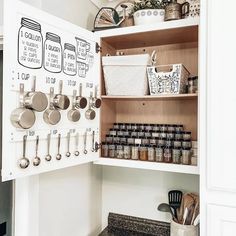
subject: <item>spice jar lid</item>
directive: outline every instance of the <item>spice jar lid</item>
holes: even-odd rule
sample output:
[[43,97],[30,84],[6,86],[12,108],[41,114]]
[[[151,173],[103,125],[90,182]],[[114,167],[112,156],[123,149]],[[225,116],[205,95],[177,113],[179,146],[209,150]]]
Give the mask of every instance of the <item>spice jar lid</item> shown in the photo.
[[108,143],[106,142],[102,142],[102,145],[108,145]]
[[123,137],[127,139],[131,136],[128,135],[124,135]]
[[183,148],[179,147],[173,147],[173,150],[181,150]]
[[110,131],[119,131],[119,129],[111,128]]
[[165,145],[165,147],[163,148],[168,149],[172,149],[174,147],[170,145]]
[[184,139],[186,140],[182,140],[182,142],[191,142],[191,139]]
[[198,79],[198,76],[190,76],[188,79],[189,81]]
[[191,132],[189,131],[182,131],[183,134],[191,134]]
[[157,139],[162,140],[168,140],[166,138],[160,137]]
[[172,141],[176,142],[174,141],[181,142],[183,141],[183,139],[176,139],[176,138]]
[[178,124],[178,125],[175,126],[177,127],[183,127],[183,125],[182,124]]
[[191,148],[189,147],[182,147],[182,150],[189,150],[190,152]]

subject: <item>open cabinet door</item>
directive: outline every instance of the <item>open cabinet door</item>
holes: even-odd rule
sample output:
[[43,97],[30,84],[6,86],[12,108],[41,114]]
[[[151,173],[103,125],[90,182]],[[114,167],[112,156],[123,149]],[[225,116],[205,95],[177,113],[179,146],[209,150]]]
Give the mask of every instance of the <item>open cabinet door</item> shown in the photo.
[[[3,128],[2,157],[3,161],[2,172],[2,180],[8,180],[63,168],[93,161],[98,158],[96,142],[99,142],[99,131],[100,117],[99,108],[94,107],[95,97],[95,89],[100,83],[100,57],[96,50],[96,39],[93,33],[16,0],[5,0],[4,5],[4,64],[3,87]],[[82,84],[82,98],[79,93]],[[59,90],[62,84],[62,91]],[[25,145],[25,154],[23,150]]]

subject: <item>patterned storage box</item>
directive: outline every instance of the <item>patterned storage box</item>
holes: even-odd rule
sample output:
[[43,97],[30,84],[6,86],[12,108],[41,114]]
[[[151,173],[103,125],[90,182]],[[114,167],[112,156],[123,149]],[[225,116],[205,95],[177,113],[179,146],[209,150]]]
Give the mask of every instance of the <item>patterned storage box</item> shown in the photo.
[[175,94],[187,93],[186,92],[186,87],[189,75],[190,75],[189,71],[181,64],[174,64],[172,65],[160,66],[154,67],[156,66],[149,67],[147,68],[147,72],[149,84],[150,94],[153,95]]

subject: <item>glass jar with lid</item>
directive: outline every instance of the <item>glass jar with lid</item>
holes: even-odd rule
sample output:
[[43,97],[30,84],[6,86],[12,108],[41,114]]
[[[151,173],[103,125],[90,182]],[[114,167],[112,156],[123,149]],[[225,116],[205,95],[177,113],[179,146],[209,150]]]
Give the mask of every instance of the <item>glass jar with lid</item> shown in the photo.
[[172,150],[172,155],[173,163],[176,164],[180,164],[181,162],[181,147],[174,147]]
[[182,147],[185,148],[191,148],[191,140],[182,140]]
[[120,144],[126,144],[127,142],[127,140],[128,136],[119,136],[120,140]]
[[124,159],[131,159],[131,149],[132,145],[130,144],[125,144],[124,147]]
[[119,128],[119,123],[114,123],[113,128],[116,130],[120,129]]
[[143,138],[145,134],[143,130],[139,130],[138,132],[138,136],[139,138]]
[[160,132],[164,132],[168,131],[168,125],[166,124],[161,124],[160,127]]
[[156,162],[164,162],[164,146],[160,145],[158,145],[155,149],[155,158]]
[[131,148],[131,159],[134,160],[139,160],[139,146],[141,145],[136,144],[134,145],[132,145]]
[[147,161],[148,159],[148,146],[150,145],[140,145],[139,150],[139,160],[143,161]]
[[183,136],[183,140],[188,140],[186,141],[191,140],[191,132],[187,131],[184,131],[182,132]]
[[146,124],[145,127],[145,131],[148,132],[152,131],[152,124]]
[[160,137],[163,138],[167,138],[167,131],[163,131],[160,133]]
[[138,137],[139,136],[138,133],[139,135],[139,130],[135,129],[133,129],[131,133],[131,136]]
[[155,160],[155,146],[153,145],[149,145],[148,148],[148,161],[150,161],[154,162]]
[[123,145],[119,144],[117,145],[116,146],[116,158],[121,159],[123,159],[124,155],[124,152]]
[[145,129],[145,124],[138,124],[138,129],[142,131],[146,130]]
[[127,130],[123,130],[123,135],[125,136],[129,136],[130,135],[129,130],[125,129]]
[[179,132],[184,130],[184,129],[183,125],[176,125],[175,130],[176,128],[176,132]]
[[138,128],[138,124],[133,123],[132,125],[131,123],[131,129],[133,130],[137,130]]
[[183,132],[181,131],[176,131],[175,135],[175,139],[178,140],[184,139],[183,138]]
[[166,144],[166,138],[160,138],[162,137],[158,138],[157,143],[159,145],[165,146]]
[[164,162],[167,163],[172,163],[172,147],[170,146],[165,146],[164,149]]
[[170,139],[174,139],[175,137],[175,132],[171,131],[168,131],[166,137],[167,135],[167,140],[169,138]]
[[148,138],[152,136],[152,133],[150,132],[145,132],[144,135],[147,139]]
[[126,128],[126,123],[119,123],[119,129],[121,130],[125,130]]
[[109,157],[111,158],[115,158],[116,156],[116,146],[113,142],[113,144],[109,144],[108,147]]
[[135,137],[131,136],[130,138],[130,135],[127,139],[127,143],[130,144],[135,144]]
[[102,157],[108,157],[109,156],[109,152],[108,143],[104,142],[102,142],[102,154],[101,152]]
[[132,128],[132,124],[130,123],[126,123],[126,128],[127,130],[131,130]]
[[110,129],[109,132],[110,135],[115,136],[117,135],[117,131],[119,130],[115,129]]
[[165,145],[168,146],[173,146],[174,139],[168,138],[167,137]]
[[173,141],[173,145],[175,148],[182,147],[182,141],[184,140],[180,139],[176,139]]
[[113,136],[113,143],[115,144],[119,144],[120,142],[120,137],[118,136]]
[[169,124],[168,126],[167,124],[167,131],[170,132],[175,132],[176,128],[177,127],[173,124]]
[[157,145],[157,143],[158,139],[154,137],[150,137],[152,138],[149,138],[149,144],[152,145]]
[[150,143],[150,142],[149,138],[142,138],[141,143],[143,145],[149,145]]
[[160,126],[157,124],[156,123],[153,127],[153,132],[159,132],[160,130]]
[[154,131],[152,133],[152,137],[159,138],[160,138],[161,134],[160,132]]
[[117,135],[119,136],[123,136],[125,131],[127,130],[124,129],[119,129],[121,130],[117,130]]
[[113,136],[109,135],[106,135],[105,141],[107,142],[105,143],[110,143],[108,144],[113,143]]
[[191,148],[182,148],[182,164],[186,165],[190,165],[191,161]]

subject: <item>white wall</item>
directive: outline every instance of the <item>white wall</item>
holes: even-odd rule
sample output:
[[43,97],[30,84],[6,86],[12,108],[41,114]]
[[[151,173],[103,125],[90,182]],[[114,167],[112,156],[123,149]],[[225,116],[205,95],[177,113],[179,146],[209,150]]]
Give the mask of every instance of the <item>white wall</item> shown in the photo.
[[109,212],[132,215],[134,216],[148,218],[156,220],[167,221],[170,219],[169,214],[156,211],[158,204],[164,202],[168,203],[168,190],[179,189],[185,191],[199,192],[199,176],[191,175],[155,171],[131,169],[129,168],[103,167],[102,201],[102,202],[102,221],[103,229],[107,224],[107,217]]
[[90,163],[82,166],[70,168],[46,174],[40,175],[39,202],[40,211],[39,218],[40,219],[39,232],[39,236],[63,236],[67,235],[74,236],[97,236],[100,231],[101,233],[101,170]]

